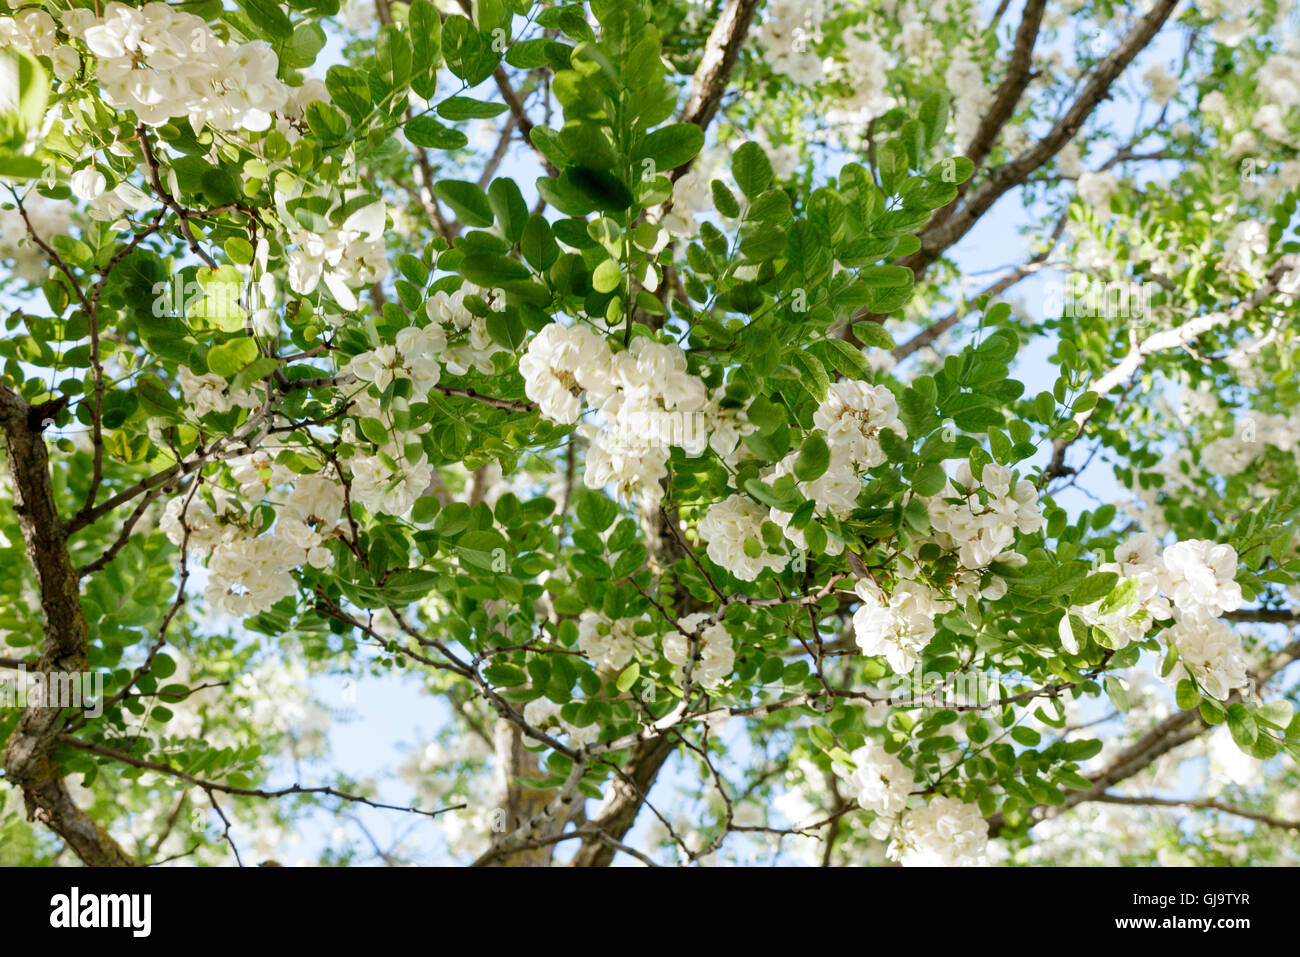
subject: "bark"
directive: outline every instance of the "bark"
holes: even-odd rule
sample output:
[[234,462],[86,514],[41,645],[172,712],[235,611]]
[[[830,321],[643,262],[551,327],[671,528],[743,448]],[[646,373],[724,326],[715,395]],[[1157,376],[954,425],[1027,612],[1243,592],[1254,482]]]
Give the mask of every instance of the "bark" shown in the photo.
[[[60,518],[51,487],[47,452],[41,435],[49,410],[28,406],[19,395],[0,382],[0,419],[13,489],[13,502],[28,559],[36,575],[43,617],[44,638],[37,668],[39,672],[86,672],[88,626],[81,607],[78,578],[67,548],[67,527]],[[79,809],[70,797],[54,753],[62,719],[62,709],[30,706],[24,712],[5,746],[4,763],[6,778],[22,792],[29,820],[40,820],[59,835],[84,863],[97,866],[128,866],[135,863],[107,833]]]

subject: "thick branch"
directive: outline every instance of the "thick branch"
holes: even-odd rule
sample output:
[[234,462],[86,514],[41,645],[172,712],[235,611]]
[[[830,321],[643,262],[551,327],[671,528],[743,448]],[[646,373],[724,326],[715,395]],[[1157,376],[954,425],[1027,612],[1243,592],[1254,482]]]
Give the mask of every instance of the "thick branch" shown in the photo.
[[[88,670],[87,643],[88,627],[80,601],[79,581],[67,548],[67,530],[58,513],[50,481],[47,452],[41,434],[41,422],[18,394],[0,381],[0,420],[13,486],[13,503],[29,560],[36,574],[42,609],[44,637],[38,669],[43,675],[52,672],[78,673]],[[76,806],[69,793],[54,754],[54,743],[61,724],[61,709],[32,705],[25,709],[8,740],[4,754],[5,777],[22,791],[29,819],[39,819],[60,836],[83,862],[95,866],[128,866],[134,863],[112,837]]]

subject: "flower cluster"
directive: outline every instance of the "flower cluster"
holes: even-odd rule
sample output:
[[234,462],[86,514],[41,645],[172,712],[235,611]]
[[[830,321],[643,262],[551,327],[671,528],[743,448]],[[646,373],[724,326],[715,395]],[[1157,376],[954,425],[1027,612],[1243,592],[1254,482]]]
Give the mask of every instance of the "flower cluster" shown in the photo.
[[762,545],[762,526],[768,515],[768,510],[745,495],[733,494],[721,502],[711,506],[698,524],[698,532],[707,544],[706,552],[709,558],[738,579],[754,581],[765,568],[777,571],[785,567],[789,559],[788,555],[769,552]]
[[[1152,622],[1173,619],[1174,625],[1164,632],[1165,641],[1178,652],[1179,663],[1166,679],[1174,683],[1190,674],[1207,694],[1221,700],[1247,683],[1246,664],[1239,636],[1218,617],[1225,612],[1240,609],[1243,599],[1241,588],[1235,581],[1238,557],[1231,546],[1203,540],[1188,540],[1175,543],[1161,550],[1152,534],[1142,531],[1115,549],[1115,562],[1102,565],[1099,571],[1116,573],[1122,582],[1135,581],[1133,595],[1120,607],[1101,613],[1104,599],[1073,610],[1085,623],[1105,628],[1114,647],[1120,648],[1145,636]],[[1074,654],[1078,646],[1061,631],[1066,650]]]
[[1032,482],[1023,479],[1013,484],[1013,474],[1009,468],[990,463],[984,466],[979,481],[975,480],[968,463],[963,460],[943,491],[927,500],[930,521],[938,544],[947,551],[956,551],[961,567],[972,570],[981,569],[995,561],[1016,560],[1007,552],[1013,547],[1016,530],[1031,535],[1042,527],[1043,519],[1036,489]]
[[299,230],[293,236],[294,248],[289,251],[288,272],[289,285],[294,292],[304,295],[312,293],[322,281],[339,305],[350,311],[359,306],[353,290],[373,285],[382,280],[388,271],[384,234],[387,212],[385,204],[380,201],[368,205],[350,214],[340,227],[320,234]]
[[471,312],[464,302],[469,295],[482,295],[485,291],[467,283],[453,293],[439,291],[424,304],[427,317],[443,328],[447,341],[442,360],[448,372],[454,375],[464,375],[472,368],[487,376],[493,372],[492,356],[504,349],[488,334],[486,319]]
[[823,66],[821,58],[813,47],[817,26],[825,17],[825,4],[819,0],[774,0],[767,5],[763,19],[755,31],[755,43],[774,72],[783,74],[799,85],[812,86],[822,78]]
[[[208,557],[208,579],[204,597],[214,612],[242,618],[261,613],[297,589],[293,570],[306,564],[322,569],[333,561],[326,542],[343,530],[344,492],[335,475],[325,470],[313,475],[297,475],[272,460],[265,450],[231,460],[231,474],[253,506],[247,511],[235,495],[218,486],[206,486],[211,500],[188,491],[168,502],[160,527],[174,544],[186,547],[194,557]],[[267,496],[275,499],[275,524],[266,532],[259,526],[261,511],[258,507]]]
[[1103,217],[1109,215],[1111,198],[1119,192],[1119,183],[1116,177],[1108,171],[1098,172],[1088,171],[1081,174],[1077,179],[1076,188],[1079,199]]
[[904,866],[980,866],[985,864],[988,847],[988,824],[976,805],[945,796],[937,796],[925,805],[906,814],[902,819],[887,854]]
[[592,743],[599,737],[600,725],[594,722],[584,727],[579,727],[564,719],[561,714],[561,705],[545,697],[539,697],[525,704],[523,715],[524,721],[532,727],[542,731],[555,731],[567,735],[570,746],[583,747]]
[[845,780],[860,808],[874,813],[876,817],[871,826],[872,836],[879,838],[886,837],[899,815],[906,810],[914,778],[912,771],[895,755],[888,753],[878,742],[871,741],[849,753],[854,767],[836,763],[833,767],[834,772]]
[[856,642],[864,655],[872,656],[883,655],[894,673],[906,673],[917,663],[924,648],[934,636],[937,629],[935,618],[953,609],[955,604],[939,595],[923,582],[908,580],[900,580],[888,595],[871,579],[860,579],[854,588],[862,602],[852,618]]
[[620,672],[638,652],[647,652],[652,648],[647,638],[636,633],[636,626],[647,621],[646,617],[610,619],[598,612],[586,611],[579,617],[578,630],[579,648],[585,656],[597,665]]
[[663,344],[644,337],[635,338],[628,349],[614,354],[605,340],[585,327],[550,324],[534,337],[519,364],[527,395],[537,403],[543,415],[560,424],[575,424],[582,414],[583,400],[599,413],[599,423],[584,424],[579,431],[590,443],[584,475],[586,487],[599,490],[612,483],[621,497],[637,497],[651,506],[662,498],[661,480],[666,476],[666,463],[671,447],[681,447],[690,455],[698,455],[711,445],[721,456],[729,455],[748,426],[742,410],[725,408],[710,398],[702,380],[688,371],[686,355],[675,343]]
[[675,678],[680,684],[684,679],[685,667],[691,656],[691,642],[684,633],[694,634],[698,652],[691,674],[692,681],[707,689],[717,687],[729,676],[734,666],[734,648],[732,638],[724,625],[719,622],[703,626],[712,616],[707,613],[697,613],[683,617],[678,623],[679,628],[665,635],[662,642],[665,659],[676,666],[674,672]]
[[106,101],[113,106],[134,111],[143,123],[154,126],[185,117],[196,131],[206,126],[223,130],[265,131],[273,124],[272,114],[285,108],[290,89],[278,78],[278,57],[266,42],[228,43],[221,40],[201,17],[176,11],[163,2],[152,2],[139,9],[114,1],[107,4],[100,18],[87,9],[73,8],[62,19],[68,33],[83,40],[98,61],[98,78]]
[[212,412],[226,412],[237,407],[252,409],[259,407],[261,400],[253,393],[248,391],[230,390],[226,379],[214,373],[196,374],[188,367],[182,366],[178,370],[178,380],[185,403],[193,409],[195,416],[200,418]]

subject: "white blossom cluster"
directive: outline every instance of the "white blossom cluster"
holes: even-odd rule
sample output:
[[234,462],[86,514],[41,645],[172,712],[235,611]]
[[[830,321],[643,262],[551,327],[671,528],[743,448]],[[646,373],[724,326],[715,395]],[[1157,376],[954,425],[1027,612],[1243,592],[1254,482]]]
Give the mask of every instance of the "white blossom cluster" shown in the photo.
[[871,836],[881,839],[887,837],[899,816],[906,810],[914,778],[912,771],[895,755],[888,753],[878,742],[871,741],[851,752],[852,768],[839,763],[833,765],[834,772],[846,782],[860,808],[872,812],[876,815],[870,827]]
[[29,7],[15,11],[13,16],[0,17],[0,46],[13,47],[26,51],[35,56],[49,56],[56,79],[66,82],[75,78],[81,66],[81,57],[71,44],[59,42],[56,22],[50,14],[42,9]]
[[960,565],[969,570],[981,569],[996,561],[1016,561],[1015,556],[1009,553],[1014,543],[1016,531],[1032,535],[1042,527],[1043,519],[1035,486],[1025,478],[1013,483],[1013,474],[1009,468],[991,463],[985,465],[978,483],[974,478],[968,463],[963,461],[942,491],[926,501],[936,542],[947,551],[957,551]]
[[[1220,700],[1247,683],[1246,662],[1239,636],[1219,618],[1225,612],[1240,608],[1244,597],[1236,581],[1237,555],[1232,546],[1203,540],[1183,540],[1160,550],[1155,537],[1142,531],[1115,549],[1115,562],[1102,565],[1099,571],[1109,571],[1138,584],[1132,598],[1121,607],[1102,615],[1100,609],[1104,599],[1073,610],[1085,623],[1106,628],[1118,649],[1144,636],[1153,620],[1174,620],[1162,637],[1178,651],[1178,664],[1166,678],[1172,684],[1190,675],[1206,693]],[[1067,652],[1077,652],[1077,643],[1065,641],[1067,629],[1061,630]]]
[[814,43],[818,36],[818,26],[825,16],[827,10],[823,0],[773,0],[767,4],[762,21],[755,28],[755,44],[774,72],[783,74],[799,85],[813,86],[823,77],[823,61],[814,48]]
[[[810,481],[795,483],[802,495],[816,504],[818,513],[843,518],[853,510],[862,487],[862,474],[886,461],[879,437],[882,430],[889,430],[904,438],[907,431],[899,419],[896,400],[888,388],[856,380],[842,380],[831,384],[825,398],[814,413],[813,426],[824,433],[830,455],[830,464],[823,474]],[[790,528],[791,513],[772,508],[769,517],[797,548],[807,549],[806,537],[801,529]],[[792,473],[800,453],[796,449],[763,476],[770,483]],[[843,551],[843,543],[831,537],[825,554],[836,555]]]
[[79,7],[66,12],[62,23],[71,36],[81,39],[96,58],[98,77],[105,100],[112,106],[133,111],[147,125],[157,126],[178,118],[187,119],[196,131],[206,126],[222,130],[264,131],[272,127],[273,114],[286,108],[290,90],[278,77],[278,57],[265,41],[223,42],[201,17],[176,11],[166,3],[152,2],[138,9],[113,0],[104,6],[102,17]]
[[525,722],[536,729],[549,732],[553,731],[566,735],[571,746],[582,747],[592,743],[599,737],[600,725],[594,722],[584,727],[580,727],[565,720],[561,714],[562,706],[546,697],[539,697],[527,703],[524,708],[523,715]]
[[302,295],[311,294],[322,281],[337,303],[347,310],[355,310],[358,305],[354,290],[372,285],[382,280],[388,271],[384,233],[387,209],[383,201],[376,201],[350,214],[340,227],[319,234],[303,230],[297,230],[293,236],[294,247],[288,252],[288,279],[291,290]]
[[889,54],[877,39],[850,32],[845,35],[843,51],[830,64],[829,72],[832,78],[839,80],[850,90],[848,96],[838,97],[827,113],[827,123],[833,127],[845,127],[847,131],[865,131],[871,121],[885,114],[896,102],[887,92],[888,70],[891,64]]
[[[326,470],[312,475],[296,475],[262,451],[231,460],[231,477],[241,484],[241,493],[251,506],[248,510],[235,494],[218,486],[206,485],[210,498],[187,491],[168,502],[160,526],[174,544],[186,546],[193,557],[208,559],[208,580],[204,595],[213,612],[241,618],[259,614],[296,590],[293,569],[309,564],[320,569],[333,562],[325,543],[342,530],[344,499],[341,483]],[[259,527],[259,506],[265,500],[273,500],[276,521],[268,531]]]
[[184,402],[193,409],[195,416],[200,418],[212,412],[226,412],[237,407],[251,409],[259,408],[262,400],[251,391],[231,390],[225,378],[215,373],[197,374],[187,367],[181,366],[178,370],[178,380]]
[[888,852],[889,857],[905,866],[982,866],[987,862],[988,846],[988,824],[976,805],[965,803],[955,798],[938,795],[925,805],[909,812],[902,818]]
[[[768,552],[762,543],[762,524],[768,517],[769,510],[746,496],[734,493],[722,502],[711,505],[696,528],[707,545],[706,551],[709,558],[739,580],[754,581],[764,569],[778,571],[786,566],[789,555]],[[755,539],[760,549],[757,555],[751,555],[745,550],[746,539]]]
[[923,582],[903,579],[896,583],[889,595],[871,579],[860,579],[854,588],[861,602],[852,619],[856,642],[864,655],[885,657],[894,673],[906,673],[915,666],[923,649],[935,635],[937,629],[935,618],[955,608],[954,603],[940,595]]
[[1086,171],[1077,178],[1076,189],[1079,199],[1104,218],[1110,214],[1111,198],[1119,192],[1119,182],[1113,173],[1106,171]]
[[[18,209],[0,209],[0,262],[10,263],[9,272],[27,282],[39,284],[46,276],[50,260],[29,236],[27,225]],[[67,207],[32,195],[24,205],[33,230],[42,240],[48,242],[58,235],[66,233],[68,228]]]
[[1236,424],[1231,434],[1213,439],[1204,446],[1201,456],[1203,465],[1215,475],[1225,476],[1241,474],[1271,446],[1285,453],[1295,453],[1300,447],[1300,427],[1288,417],[1281,414],[1253,412]]
[[983,70],[965,45],[956,50],[944,76],[945,83],[952,96],[957,145],[964,147],[971,142],[988,107],[992,103],[993,93],[984,85]]
[[578,618],[579,648],[585,656],[598,666],[606,667],[615,671],[621,671],[638,652],[647,652],[651,650],[651,644],[647,637],[636,634],[636,625],[647,621],[646,616],[611,619],[598,612],[586,611]]
[[683,631],[696,636],[697,658],[692,668],[691,677],[692,682],[707,689],[715,688],[727,679],[734,667],[734,647],[732,637],[720,621],[705,625],[713,616],[702,612],[683,617],[678,621],[679,629],[674,629],[665,635],[662,641],[665,659],[676,666],[674,673],[676,682],[683,682],[685,667],[691,656],[691,642]]
[[589,443],[583,482],[590,489],[600,489],[613,483],[619,496],[652,505],[662,500],[661,480],[667,475],[666,464],[672,446],[682,448],[688,455],[698,455],[709,447],[725,458],[734,452],[740,437],[751,429],[742,409],[727,409],[711,398],[701,379],[688,371],[686,355],[675,343],[663,344],[644,337],[635,338],[628,349],[614,354],[605,340],[580,324],[568,327],[553,322],[535,335],[519,364],[528,397],[537,403],[543,415],[558,424],[574,424],[582,415],[584,402],[599,414],[599,423],[586,423],[578,431]]
[[487,330],[486,319],[471,312],[465,304],[465,299],[471,295],[485,296],[488,292],[466,282],[456,291],[452,293],[439,290],[424,304],[427,317],[442,327],[448,343],[443,351],[442,361],[449,373],[460,376],[473,369],[485,375],[493,374],[492,356],[504,349],[492,339]]

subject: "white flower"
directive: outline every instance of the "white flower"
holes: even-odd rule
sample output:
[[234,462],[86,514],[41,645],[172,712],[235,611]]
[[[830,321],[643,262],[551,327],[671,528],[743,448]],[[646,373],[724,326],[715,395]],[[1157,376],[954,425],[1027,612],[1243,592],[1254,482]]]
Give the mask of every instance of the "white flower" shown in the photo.
[[1111,172],[1096,172],[1088,171],[1080,175],[1077,181],[1076,188],[1079,198],[1103,216],[1109,215],[1111,198],[1119,191],[1119,182]]
[[680,684],[684,679],[684,668],[690,657],[690,642],[683,631],[695,635],[698,648],[697,659],[692,669],[692,681],[707,689],[715,688],[727,679],[734,667],[734,646],[731,636],[723,624],[717,622],[701,628],[711,617],[708,613],[696,613],[682,618],[678,622],[680,629],[674,629],[663,637],[663,649],[665,658],[675,666],[675,678]]
[[222,376],[212,373],[197,375],[187,367],[178,367],[178,379],[184,401],[193,408],[196,416],[201,418],[211,412],[226,412],[236,407],[254,409],[262,403],[254,393],[242,391],[227,392],[228,383]]
[[79,199],[88,203],[92,202],[99,198],[106,190],[106,177],[93,166],[73,173],[70,178],[70,187],[74,195]]
[[976,805],[964,803],[954,798],[938,796],[922,807],[910,812],[903,817],[897,834],[888,852],[890,858],[898,861],[904,866],[980,866],[985,864],[988,847],[988,824]]
[[647,621],[646,617],[610,619],[597,612],[585,610],[579,619],[579,648],[586,657],[599,666],[604,666],[616,671],[621,671],[639,651],[648,651],[650,646],[646,638],[636,634],[635,627],[638,623]]
[[[845,779],[860,807],[878,815],[883,825],[888,826],[907,806],[914,779],[912,771],[895,755],[887,753],[881,745],[873,740],[849,753],[855,768],[837,764],[832,767],[835,773]],[[878,828],[877,835],[884,836]]]
[[553,322],[541,330],[530,343],[526,353],[519,361],[519,370],[525,381],[525,394],[536,403],[544,416],[559,424],[572,424],[577,421],[581,410],[580,391],[590,388],[603,396],[608,388],[608,372],[611,358],[608,344],[583,325],[565,326]]
[[1152,101],[1158,105],[1164,105],[1171,99],[1177,91],[1179,81],[1177,77],[1169,73],[1167,69],[1161,64],[1155,64],[1144,73],[1142,78],[1149,88]]
[[1177,649],[1179,662],[1166,678],[1173,685],[1190,673],[1203,691],[1219,701],[1225,700],[1234,689],[1245,687],[1249,681],[1246,669],[1247,663],[1242,649],[1240,636],[1219,619],[1196,614],[1179,613],[1177,623],[1163,634],[1167,642]]
[[1242,601],[1241,587],[1234,581],[1238,565],[1236,551],[1229,545],[1222,545],[1204,540],[1190,540],[1175,543],[1164,550],[1157,570],[1161,588],[1176,608],[1195,612],[1211,617],[1240,608]]
[[886,387],[855,380],[843,380],[831,384],[824,399],[813,414],[814,427],[825,431],[828,444],[833,447],[843,443],[849,460],[857,469],[864,470],[883,464],[886,459],[878,441],[881,430],[888,429],[903,437],[907,432],[898,417],[897,403],[891,391]]
[[[769,553],[762,541],[762,525],[768,514],[767,509],[745,496],[733,494],[722,502],[712,505],[698,525],[699,534],[707,543],[707,553],[709,558],[739,579],[753,581],[765,569],[779,570],[787,564],[789,556]],[[746,539],[756,539],[759,547],[757,556],[752,556],[745,551]]]
[[937,630],[935,617],[953,609],[954,603],[937,595],[922,583],[905,580],[898,582],[888,596],[869,579],[861,579],[854,588],[862,602],[852,618],[856,642],[865,656],[884,656],[894,673],[907,673],[919,661],[921,653]]

